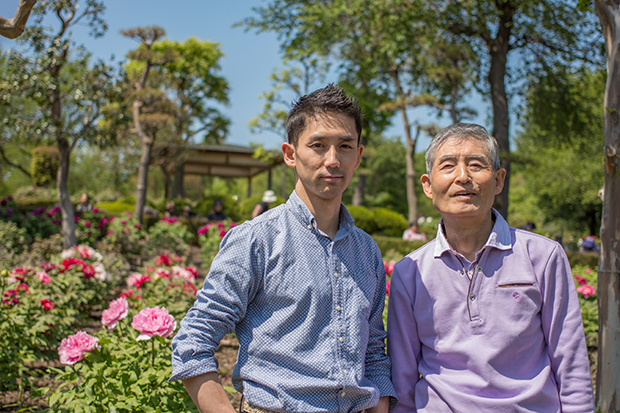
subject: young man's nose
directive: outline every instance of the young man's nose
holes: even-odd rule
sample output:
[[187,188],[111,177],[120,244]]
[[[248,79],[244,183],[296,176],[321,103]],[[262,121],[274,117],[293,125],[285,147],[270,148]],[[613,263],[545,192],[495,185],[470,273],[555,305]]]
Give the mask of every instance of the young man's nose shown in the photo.
[[326,167],[337,168],[341,165],[340,164],[338,152],[336,147],[334,146],[330,146],[326,154],[326,157],[325,161]]

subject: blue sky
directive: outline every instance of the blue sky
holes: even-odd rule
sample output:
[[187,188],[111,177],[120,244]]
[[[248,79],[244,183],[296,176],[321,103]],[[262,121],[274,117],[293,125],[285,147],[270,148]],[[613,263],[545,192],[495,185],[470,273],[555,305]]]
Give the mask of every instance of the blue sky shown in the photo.
[[[161,0],[105,0],[106,10],[104,17],[110,27],[103,38],[95,39],[88,37],[86,27],[79,27],[74,30],[74,41],[83,44],[97,57],[108,61],[113,54],[117,62],[124,59],[126,53],[137,46],[135,42],[120,35],[118,30],[141,26],[156,25],[165,28],[168,39],[183,41],[191,36],[220,43],[225,56],[221,62],[222,74],[229,82],[231,104],[221,109],[232,121],[227,143],[242,145],[247,145],[251,142],[260,142],[268,148],[278,147],[282,141],[280,137],[270,133],[252,134],[247,125],[262,109],[262,101],[258,96],[272,88],[269,78],[274,68],[282,66],[277,37],[272,33],[257,34],[253,31],[247,32],[241,27],[232,28],[235,23],[253,15],[252,8],[262,5],[264,0],[238,0],[224,1],[202,0],[179,0],[174,2]],[[19,0],[1,0],[0,5],[0,15],[9,18],[14,15]],[[488,108],[478,100],[473,104],[480,113],[475,121],[489,127]],[[413,119],[418,118],[423,123],[434,120],[426,108],[410,112]],[[387,131],[386,136],[403,136],[402,123],[395,116],[394,125]],[[0,43],[3,51],[16,46],[16,41],[0,37]],[[418,151],[425,149],[430,139],[424,138],[418,143]],[[448,126],[449,120],[445,117],[437,122],[443,126]],[[333,73],[325,82],[336,82],[336,77]]]

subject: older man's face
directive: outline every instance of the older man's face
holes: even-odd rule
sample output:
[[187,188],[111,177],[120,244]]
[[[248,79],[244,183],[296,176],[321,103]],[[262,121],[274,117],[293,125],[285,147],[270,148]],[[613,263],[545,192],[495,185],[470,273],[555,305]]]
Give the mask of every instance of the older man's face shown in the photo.
[[487,156],[487,147],[483,141],[472,139],[449,140],[438,148],[430,177],[424,174],[421,178],[425,194],[432,199],[434,207],[446,218],[474,220],[483,219],[489,214],[492,207],[495,195],[500,193],[503,187],[506,172],[503,168],[494,173],[491,159]]

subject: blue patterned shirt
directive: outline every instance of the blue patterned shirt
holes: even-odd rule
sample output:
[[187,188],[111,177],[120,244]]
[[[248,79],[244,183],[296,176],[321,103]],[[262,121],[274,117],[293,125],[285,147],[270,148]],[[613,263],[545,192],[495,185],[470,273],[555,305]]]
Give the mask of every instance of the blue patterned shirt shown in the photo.
[[235,331],[240,344],[237,363],[232,378],[234,385],[252,405],[279,412],[356,412],[375,406],[381,396],[392,396],[391,405],[396,404],[395,391],[390,380],[390,361],[384,350],[385,331],[382,316],[385,298],[385,272],[379,249],[370,236],[355,226],[346,208],[341,206],[339,230],[333,240],[319,229],[313,216],[294,191],[287,202],[230,230],[224,238],[194,305],[187,313],[172,343],[172,381],[217,371],[214,353],[225,334]]

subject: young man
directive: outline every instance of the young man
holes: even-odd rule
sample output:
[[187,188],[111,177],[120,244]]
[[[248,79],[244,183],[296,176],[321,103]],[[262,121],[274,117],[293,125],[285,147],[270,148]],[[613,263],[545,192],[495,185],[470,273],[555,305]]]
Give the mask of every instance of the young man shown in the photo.
[[181,323],[181,327],[173,341],[173,381],[180,378],[201,412],[232,413],[233,409],[218,379],[214,352],[225,334],[235,331],[240,344],[237,363],[233,375],[233,384],[243,393],[242,412],[353,412],[386,413],[395,393],[390,380],[390,362],[384,351],[385,335],[382,318],[385,294],[385,273],[378,247],[368,235],[354,226],[351,216],[340,201],[360,161],[363,147],[359,145],[361,114],[356,104],[337,87],[330,85],[298,100],[287,117],[288,142],[282,145],[284,161],[297,172],[295,189],[287,202],[231,230],[224,239],[195,303]]
[[436,238],[397,263],[392,274],[388,318],[388,352],[392,360],[392,378],[400,401],[394,412],[402,413],[485,412],[579,412],[594,412],[592,386],[579,304],[568,261],[561,246],[555,242],[531,232],[509,227],[500,214],[492,208],[494,198],[503,188],[506,171],[500,168],[497,143],[480,125],[456,124],[442,130],[433,140],[426,153],[426,173],[421,178],[424,191],[442,216]]

